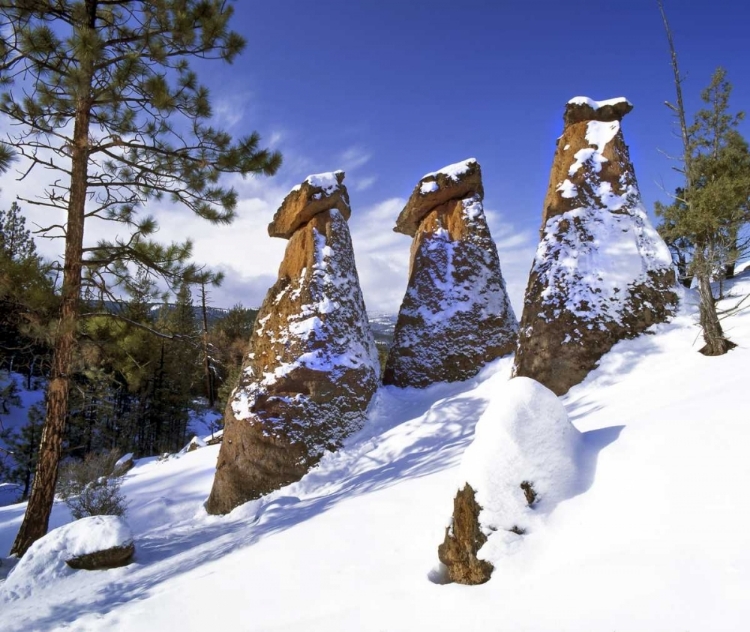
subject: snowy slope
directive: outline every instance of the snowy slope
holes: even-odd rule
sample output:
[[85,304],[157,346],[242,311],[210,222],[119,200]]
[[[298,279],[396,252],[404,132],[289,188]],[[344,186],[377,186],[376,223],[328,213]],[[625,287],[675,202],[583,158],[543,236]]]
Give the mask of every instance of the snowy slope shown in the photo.
[[[688,294],[679,317],[649,335],[617,344],[585,382],[571,389],[562,401],[591,458],[590,486],[561,503],[498,564],[491,580],[482,586],[441,585],[436,553],[451,512],[461,457],[472,438],[474,424],[510,371],[511,359],[497,360],[473,381],[437,385],[423,391],[382,388],[375,397],[367,425],[338,454],[328,455],[306,478],[266,498],[246,504],[225,517],[208,517],[201,506],[210,489],[218,447],[208,447],[164,461],[142,461],[128,474],[123,488],[130,502],[129,522],[136,540],[136,562],[128,567],[100,573],[80,572],[48,584],[39,583],[32,598],[8,601],[0,582],[0,630],[210,630],[223,627],[255,631],[447,630],[580,631],[584,630],[683,631],[744,631],[750,618],[750,512],[744,493],[750,478],[747,368],[750,364],[750,310],[724,321],[737,349],[720,359],[700,356],[692,294]],[[21,520],[23,506],[0,507],[0,553],[6,554]],[[734,294],[750,293],[750,272],[734,283]],[[53,512],[53,527],[71,519],[64,505]]]

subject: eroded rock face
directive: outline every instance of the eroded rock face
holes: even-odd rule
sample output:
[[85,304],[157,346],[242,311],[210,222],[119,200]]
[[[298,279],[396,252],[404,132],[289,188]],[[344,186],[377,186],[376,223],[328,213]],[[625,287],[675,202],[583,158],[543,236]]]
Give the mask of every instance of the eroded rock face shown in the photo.
[[[205,507],[211,513],[226,513],[240,504],[300,479],[320,458],[325,451],[339,448],[343,439],[362,426],[366,408],[377,387],[379,372],[377,352],[369,326],[357,275],[348,226],[348,197],[342,184],[343,172],[309,177],[307,181],[334,181],[339,190],[328,190],[329,200],[338,200],[334,207],[320,211],[296,229],[289,241],[276,283],[269,291],[258,314],[239,384],[230,398],[225,414],[225,428],[213,489]],[[309,213],[308,207],[301,207],[284,221],[292,226]],[[325,208],[319,197],[310,203]],[[284,215],[278,212],[272,226]]]
[[517,322],[507,295],[496,246],[491,236],[483,210],[480,165],[472,159],[426,176],[420,181],[398,220],[395,230],[413,236],[409,283],[399,314],[383,380],[386,385],[425,387],[435,382],[464,380],[474,376],[485,363],[512,351],[516,345]]
[[477,553],[487,540],[487,536],[481,531],[479,516],[482,509],[475,500],[475,492],[470,485],[466,484],[463,489],[458,491],[454,500],[454,506],[452,524],[447,528],[444,541],[438,548],[438,556],[440,560],[447,568],[450,580],[457,583],[472,585],[482,584],[489,580],[494,569],[493,565],[487,561],[478,559]]
[[625,99],[616,99],[599,103],[579,96],[566,106],[564,134],[558,141],[544,206],[541,239],[532,267],[526,292],[515,361],[515,375],[532,377],[560,395],[583,380],[603,355],[619,340],[636,336],[652,325],[667,320],[676,310],[675,273],[668,248],[651,225],[641,201],[634,171],[621,129],[621,119],[633,108]]

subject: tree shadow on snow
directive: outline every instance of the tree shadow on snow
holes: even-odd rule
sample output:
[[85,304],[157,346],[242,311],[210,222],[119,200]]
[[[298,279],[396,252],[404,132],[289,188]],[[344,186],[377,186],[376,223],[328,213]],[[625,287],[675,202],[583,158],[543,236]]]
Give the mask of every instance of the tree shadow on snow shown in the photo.
[[[267,537],[293,527],[329,510],[342,500],[378,491],[408,479],[420,478],[456,465],[473,437],[475,424],[486,407],[487,399],[462,393],[463,388],[445,388],[447,396],[428,406],[416,401],[409,418],[384,419],[382,411],[375,411],[376,427],[365,428],[345,451],[327,455],[318,466],[300,481],[265,497],[245,504],[225,517],[206,517],[196,500],[197,514],[177,525],[173,523],[148,531],[136,538],[136,562],[125,568],[107,572],[99,585],[93,584],[84,601],[63,602],[64,594],[56,595],[60,603],[48,598],[44,613],[32,623],[40,629],[52,629],[74,621],[84,615],[103,615],[127,603],[147,599],[155,588],[167,580],[204,566],[206,574],[214,573],[209,564],[239,549],[248,547]],[[583,432],[584,463],[579,493],[585,492],[593,484],[599,452],[617,439],[624,425]]]
[[[410,413],[386,421],[382,414],[376,419],[376,427],[363,429],[357,442],[349,443],[345,451],[328,455],[302,480],[265,497],[245,504],[225,517],[206,517],[197,501],[195,519],[163,525],[137,536],[135,562],[129,566],[99,575],[101,583],[93,583],[85,601],[72,600],[66,603],[63,586],[54,596],[45,594],[46,605],[32,623],[39,629],[54,629],[86,615],[103,615],[124,604],[148,598],[154,589],[165,581],[215,561],[239,549],[251,546],[262,539],[295,526],[327,511],[342,500],[378,491],[408,479],[423,477],[456,465],[473,437],[475,424],[488,403],[487,399],[463,394],[467,387],[449,385],[437,395],[447,395],[430,406],[416,400]],[[167,498],[154,500],[156,506]]]

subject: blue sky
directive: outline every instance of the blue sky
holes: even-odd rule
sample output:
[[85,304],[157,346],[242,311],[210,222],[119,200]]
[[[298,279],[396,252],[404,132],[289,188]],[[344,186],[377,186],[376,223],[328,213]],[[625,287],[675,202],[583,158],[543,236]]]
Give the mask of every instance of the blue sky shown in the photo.
[[[371,312],[396,311],[405,288],[410,239],[391,232],[396,216],[422,174],[473,156],[482,164],[487,208],[514,306],[518,311],[535,247],[556,136],[561,135],[563,106],[572,96],[585,95],[599,100],[625,95],[636,107],[622,124],[647,209],[666,196],[659,187],[673,188],[678,181],[669,161],[657,150],[680,151],[665,100],[675,100],[667,44],[655,0],[488,1],[354,0],[343,2],[277,0],[265,2],[237,1],[233,27],[248,39],[247,49],[232,66],[209,61],[197,66],[202,80],[211,88],[217,120],[237,135],[256,130],[285,156],[285,165],[275,178],[236,182],[241,195],[240,218],[233,227],[209,228],[175,210],[162,212],[162,237],[194,237],[197,258],[228,272],[224,287],[212,291],[215,305],[258,305],[275,276],[286,242],[266,237],[265,227],[285,193],[308,174],[344,168],[353,206],[350,224],[366,302]],[[679,53],[689,113],[699,107],[699,95],[717,66],[724,65],[734,86],[733,108],[750,110],[750,37],[750,4],[745,0],[664,0]],[[12,186],[4,181],[2,198],[12,193]],[[750,138],[750,124],[744,122],[742,131]]]

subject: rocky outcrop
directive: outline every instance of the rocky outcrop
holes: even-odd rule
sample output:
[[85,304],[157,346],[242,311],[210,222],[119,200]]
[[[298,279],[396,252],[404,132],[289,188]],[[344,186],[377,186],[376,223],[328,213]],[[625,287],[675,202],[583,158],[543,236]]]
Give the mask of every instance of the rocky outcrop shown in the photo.
[[134,555],[135,549],[134,543],[130,542],[121,546],[117,546],[73,557],[64,561],[68,566],[77,570],[103,570],[120,567],[129,564]]
[[379,364],[359,284],[346,217],[350,214],[343,172],[311,176],[287,196],[269,228],[269,234],[284,236],[292,232],[275,286],[270,289],[260,309],[239,383],[229,400],[225,414],[225,426],[215,479],[206,507],[210,513],[226,513],[238,505],[300,479],[327,450],[337,450],[344,438],[362,426],[365,411],[379,381]]
[[407,291],[401,306],[382,382],[402,387],[424,387],[438,381],[458,381],[470,378],[487,362],[510,352],[516,347],[517,322],[506,292],[496,246],[489,231],[482,204],[483,194],[480,166],[476,160],[470,159],[425,176],[420,180],[397,221],[395,230],[414,237],[411,253],[410,273]]
[[634,171],[621,129],[621,120],[633,107],[624,98],[598,102],[579,96],[566,104],[564,133],[558,141],[543,211],[541,239],[532,267],[526,292],[515,361],[515,375],[533,377],[559,395],[582,381],[603,355],[619,340],[636,336],[652,325],[667,320],[676,310],[675,275],[669,250],[651,225],[641,201]]
[[453,518],[450,525],[446,530],[444,542],[438,547],[438,556],[441,562],[446,566],[449,579],[453,582],[470,585],[482,584],[489,580],[494,569],[493,565],[488,561],[478,559],[477,553],[487,540],[487,536],[481,531],[479,516],[482,509],[475,500],[475,492],[470,485],[466,484],[463,489],[458,491],[454,500]]

